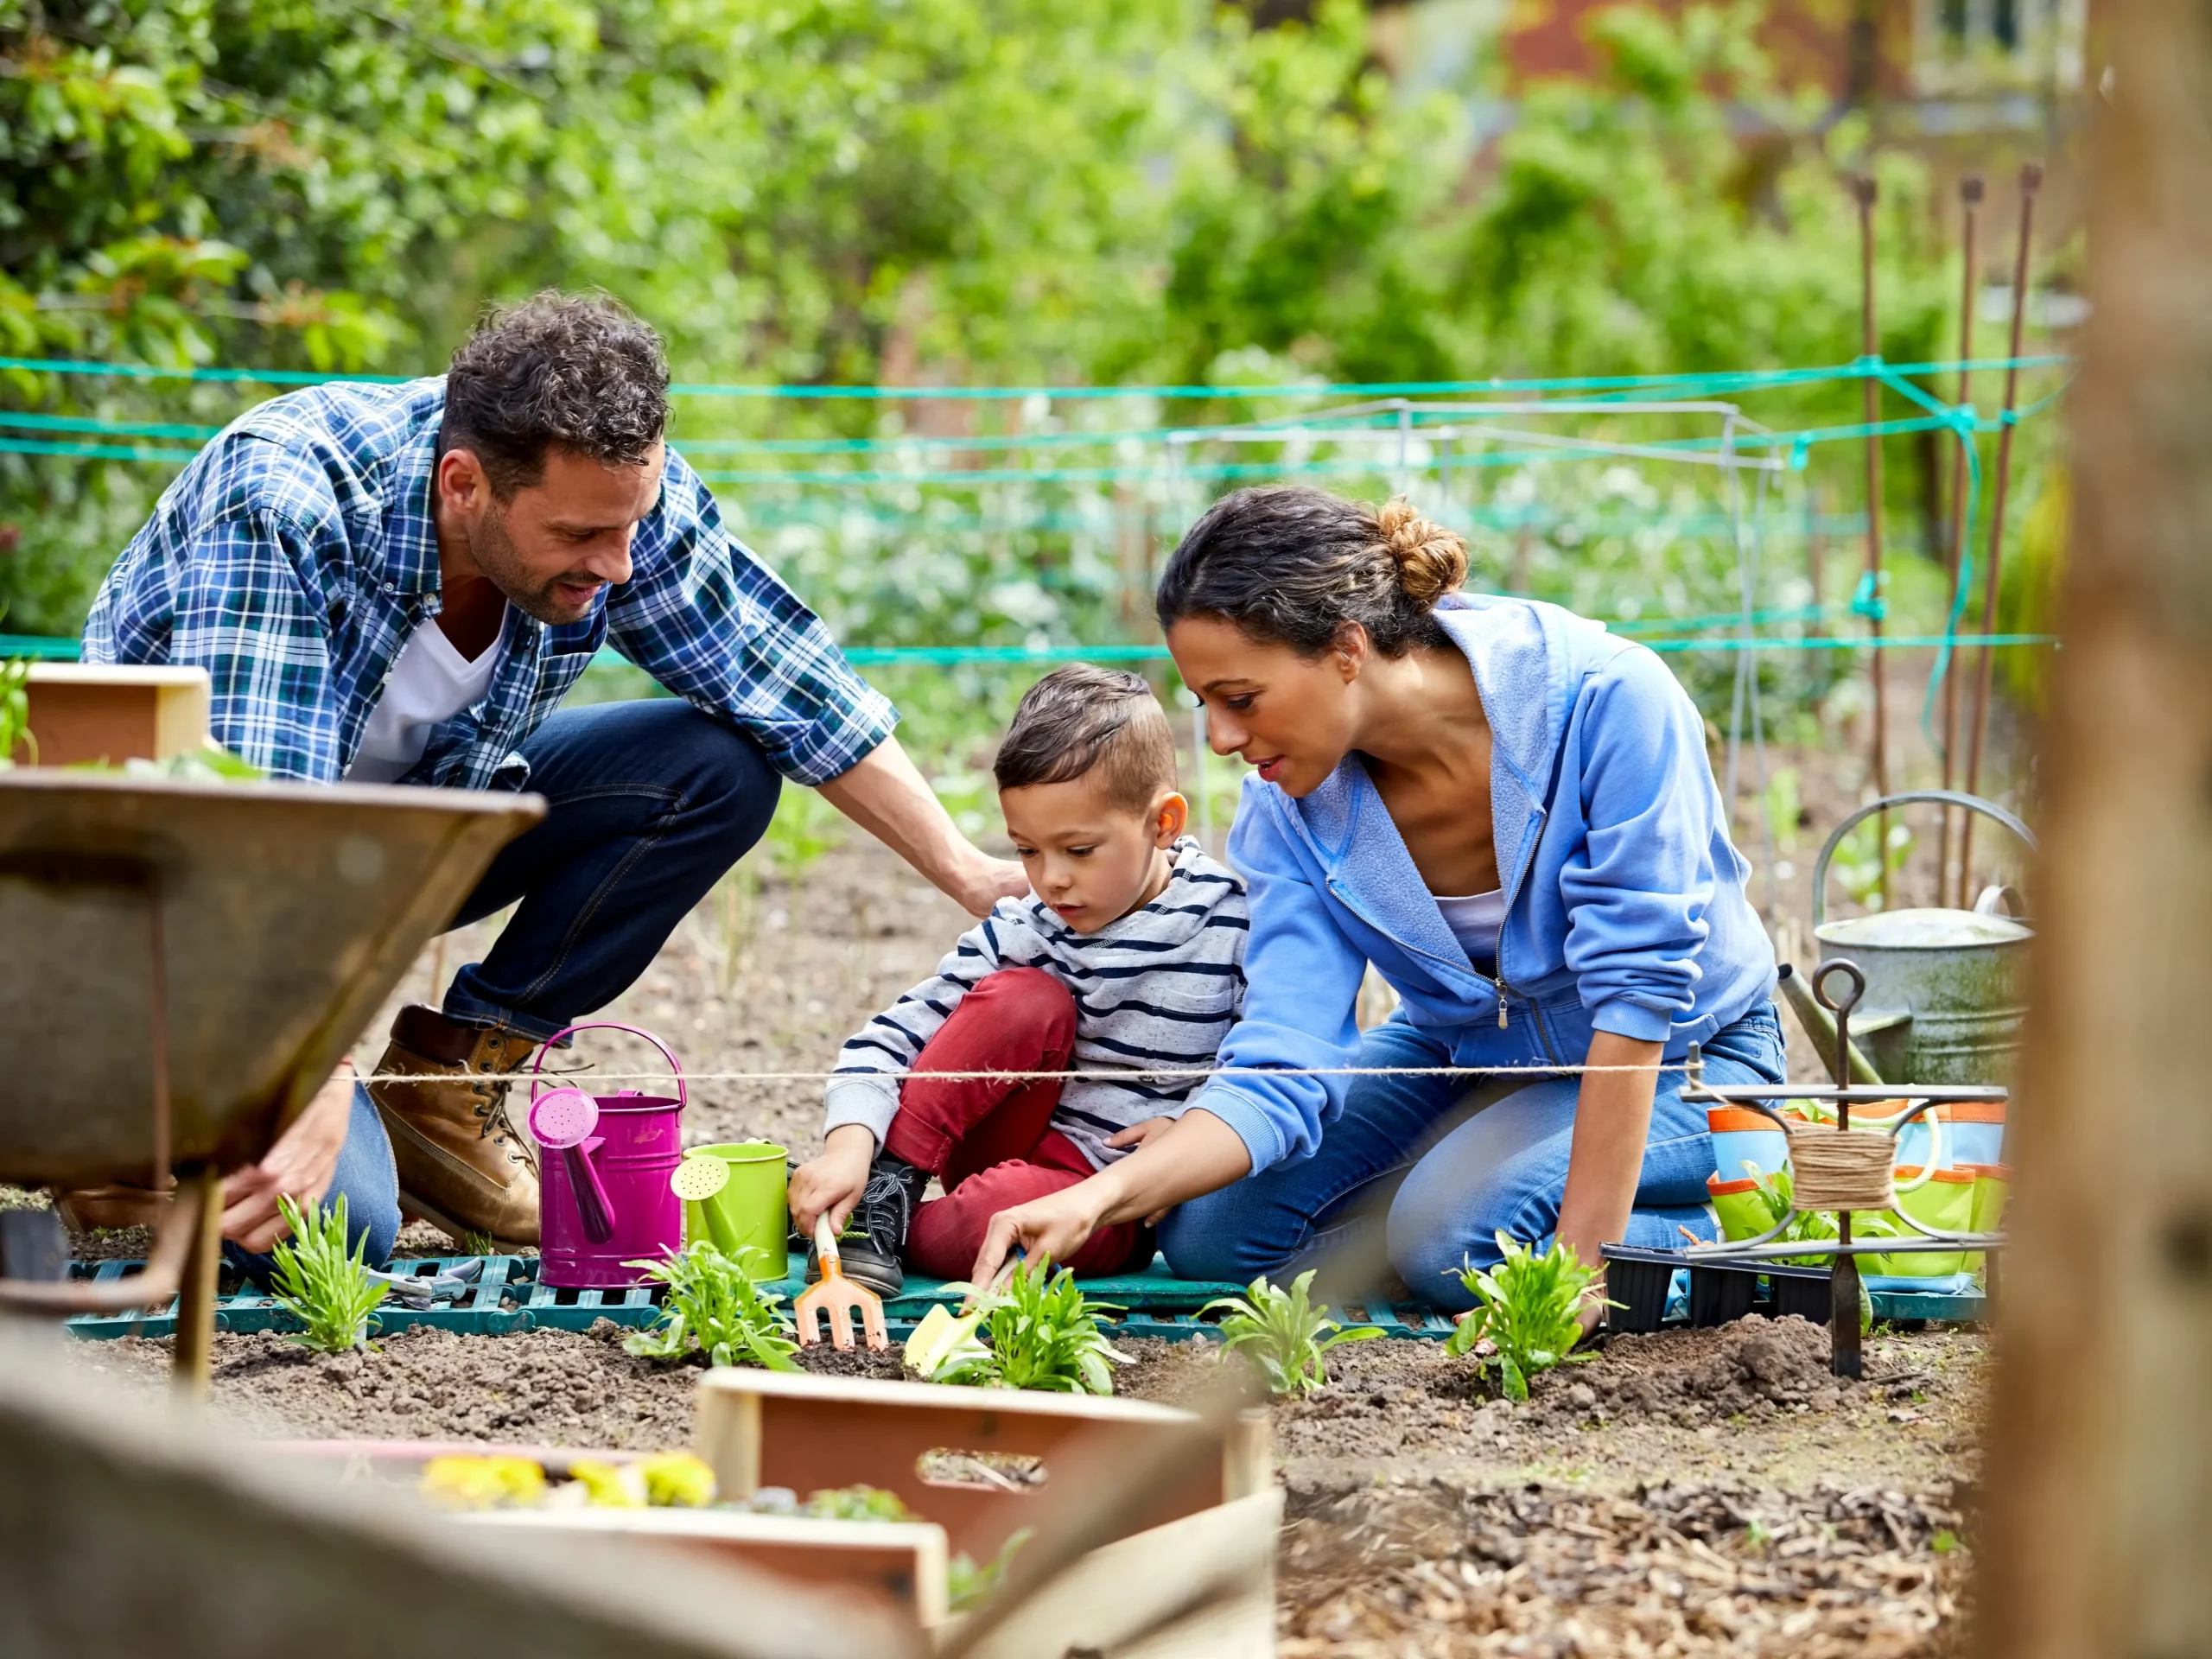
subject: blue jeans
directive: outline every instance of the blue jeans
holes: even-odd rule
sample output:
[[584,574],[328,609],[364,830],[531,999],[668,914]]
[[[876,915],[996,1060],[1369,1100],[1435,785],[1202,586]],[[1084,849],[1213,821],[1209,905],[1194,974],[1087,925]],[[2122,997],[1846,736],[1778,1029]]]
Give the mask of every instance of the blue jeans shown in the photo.
[[[640,976],[681,920],[767,830],[782,781],[752,738],[680,701],[656,699],[558,710],[521,746],[531,768],[529,787],[548,799],[548,817],[501,850],[451,924],[459,927],[520,903],[483,961],[461,967],[442,1000],[448,1017],[544,1039],[613,1000]],[[353,1236],[367,1238],[366,1259],[381,1267],[388,1259],[400,1222],[390,1142],[365,1090],[357,1088],[352,1121],[329,1193],[346,1195]],[[230,1250],[230,1259],[259,1282],[268,1259]]]
[[[1244,1281],[1259,1274],[1287,1277],[1339,1254],[1351,1258],[1380,1227],[1391,1265],[1416,1295],[1452,1310],[1472,1305],[1457,1274],[1464,1262],[1491,1266],[1499,1259],[1495,1233],[1523,1242],[1548,1242],[1563,1196],[1580,1080],[1486,1080],[1470,1090],[1462,1077],[1412,1075],[1354,1078],[1343,1112],[1311,1156],[1275,1166],[1173,1211],[1160,1229],[1160,1245],[1173,1272],[1189,1278]],[[1716,1236],[1705,1185],[1715,1165],[1703,1107],[1681,1102],[1682,1072],[1660,1073],[1641,1178],[1624,1243],[1652,1248],[1681,1242],[1681,1227],[1707,1241]],[[1708,1081],[1718,1083],[1783,1082],[1786,1074],[1781,1026],[1772,1003],[1761,1003],[1703,1046]],[[1395,1020],[1366,1033],[1358,1063],[1363,1067],[1450,1065],[1450,1040]]]

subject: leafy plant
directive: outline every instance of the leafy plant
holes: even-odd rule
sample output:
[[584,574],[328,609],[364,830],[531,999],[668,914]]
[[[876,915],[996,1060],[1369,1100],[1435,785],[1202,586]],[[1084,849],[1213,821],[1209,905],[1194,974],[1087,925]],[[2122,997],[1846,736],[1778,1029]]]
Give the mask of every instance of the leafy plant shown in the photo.
[[383,1302],[391,1287],[372,1278],[365,1263],[365,1235],[348,1249],[348,1201],[341,1192],[327,1208],[319,1205],[304,1211],[289,1196],[279,1198],[280,1214],[293,1236],[275,1247],[271,1285],[276,1300],[303,1325],[291,1339],[317,1352],[337,1353],[374,1346],[367,1340],[375,1324],[373,1311]]
[[1017,1264],[1003,1289],[978,1295],[974,1305],[989,1343],[959,1341],[930,1374],[931,1382],[1109,1395],[1113,1392],[1110,1365],[1128,1363],[1128,1357],[1110,1346],[1096,1317],[1119,1308],[1086,1298],[1068,1268],[1052,1274],[1049,1258],[1040,1257]]
[[809,1494],[799,1511],[810,1518],[836,1520],[900,1522],[914,1520],[914,1516],[895,1492],[862,1484],[842,1488],[818,1490]]
[[1273,1395],[1299,1395],[1316,1391],[1327,1384],[1325,1354],[1339,1344],[1377,1338],[1385,1334],[1379,1327],[1366,1325],[1345,1329],[1310,1300],[1310,1284],[1315,1274],[1311,1269],[1297,1276],[1288,1292],[1259,1276],[1250,1282],[1244,1297],[1223,1297],[1207,1304],[1201,1313],[1227,1307],[1231,1314],[1221,1323],[1225,1350],[1240,1351],[1263,1376]]
[[1869,910],[1880,909],[1885,874],[1892,879],[1905,866],[1914,843],[1913,831],[1901,821],[1892,818],[1885,842],[1879,831],[1880,815],[1863,820],[1842,838],[1831,863],[1835,878],[1859,906]]
[[682,1251],[671,1251],[660,1260],[627,1262],[668,1287],[659,1321],[625,1339],[625,1351],[639,1357],[678,1358],[696,1348],[704,1352],[712,1366],[754,1365],[772,1370],[796,1371],[794,1325],[783,1311],[781,1295],[763,1290],[740,1260],[722,1252],[710,1240],[700,1239]]
[[1569,1352],[1581,1334],[1578,1316],[1586,1290],[1598,1278],[1598,1269],[1582,1265],[1572,1246],[1556,1241],[1541,1255],[1499,1232],[1495,1236],[1503,1259],[1497,1267],[1485,1270],[1466,1264],[1458,1274],[1478,1304],[1460,1322],[1446,1345],[1448,1353],[1465,1354],[1486,1336],[1495,1345],[1503,1391],[1510,1400],[1526,1401],[1529,1376],[1582,1357]]
[[28,683],[31,664],[27,659],[0,660],[0,769],[12,766],[17,748],[28,747],[32,763],[36,761],[36,741],[29,729]]
[[1021,1528],[1009,1536],[992,1560],[979,1567],[966,1551],[956,1554],[948,1564],[947,1579],[949,1610],[955,1613],[970,1611],[988,1597],[1001,1585],[1016,1554],[1033,1535],[1033,1529]]

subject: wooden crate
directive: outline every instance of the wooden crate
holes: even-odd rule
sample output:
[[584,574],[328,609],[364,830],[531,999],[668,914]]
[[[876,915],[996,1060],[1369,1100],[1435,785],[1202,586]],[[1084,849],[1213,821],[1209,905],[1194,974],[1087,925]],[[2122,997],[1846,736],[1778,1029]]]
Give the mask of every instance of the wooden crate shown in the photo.
[[194,667],[134,666],[47,663],[32,667],[28,682],[29,728],[35,746],[26,744],[13,759],[51,766],[132,759],[162,760],[198,750],[208,738],[211,693],[207,671]]
[[709,1510],[594,1508],[571,1510],[510,1510],[467,1514],[456,1518],[473,1526],[669,1543],[687,1553],[772,1572],[786,1580],[836,1588],[838,1592],[928,1630],[947,1619],[948,1551],[944,1530],[933,1523],[826,1520]]
[[[946,1450],[1034,1457],[1043,1461],[1048,1485],[1055,1457],[1081,1441],[1085,1453],[1131,1454],[1189,1424],[1192,1414],[1172,1408],[1117,1398],[849,1379],[725,1367],[709,1371],[699,1384],[694,1445],[726,1495],[742,1497],[766,1485],[799,1491],[864,1484],[894,1491],[912,1510],[944,1526],[954,1551],[988,1560],[1013,1533],[1031,1522],[1037,1494],[1030,1491],[925,1480],[918,1466],[925,1452]],[[1263,1414],[1251,1414],[1237,1424],[1219,1459],[1192,1466],[1188,1479],[1166,1496],[1129,1530],[1157,1526],[1261,1491],[1270,1484],[1268,1423]]]

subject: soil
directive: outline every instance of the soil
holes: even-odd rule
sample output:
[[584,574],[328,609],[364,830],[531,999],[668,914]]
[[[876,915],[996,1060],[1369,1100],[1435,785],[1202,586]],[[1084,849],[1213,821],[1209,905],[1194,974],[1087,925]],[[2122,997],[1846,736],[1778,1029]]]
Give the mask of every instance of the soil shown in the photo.
[[[1986,1353],[1979,1334],[1928,1332],[1870,1338],[1865,1382],[1840,1384],[1826,1373],[1826,1333],[1800,1322],[1749,1319],[1727,1328],[1607,1339],[1591,1359],[1535,1379],[1529,1402],[1503,1402],[1438,1344],[1378,1340],[1332,1351],[1329,1388],[1274,1411],[1289,1516],[1281,1558],[1281,1651],[1289,1655],[1948,1655],[1961,1641],[1967,1510]],[[857,840],[823,856],[795,889],[770,874],[734,929],[719,895],[684,923],[641,982],[596,1017],[639,1025],[668,1039],[691,1074],[822,1070],[860,1021],[933,969],[965,918],[880,849]],[[688,1443],[697,1366],[632,1359],[607,1322],[589,1332],[466,1338],[416,1327],[372,1352],[323,1359],[273,1334],[217,1337],[213,1406],[218,1417],[259,1436],[484,1440],[657,1450]],[[1776,750],[1769,767],[1796,766],[1807,821],[1775,851],[1782,954],[1805,963],[1809,867],[1827,829],[1859,803],[1861,769],[1846,755]],[[687,1140],[768,1139],[805,1158],[820,1144],[817,1084],[708,1080],[693,1085]],[[1134,1340],[1122,1392],[1169,1403],[1196,1395],[1217,1372],[1218,1344]],[[429,1000],[497,931],[496,918],[428,948],[359,1046],[372,1060],[398,1002]],[[152,1390],[169,1366],[166,1340],[72,1344],[71,1362]],[[635,1039],[594,1032],[551,1064],[642,1072],[659,1062]],[[897,1357],[809,1350],[809,1369],[847,1376],[897,1376]],[[1897,890],[1901,903],[1933,885],[1924,823],[1921,847]],[[445,1254],[455,1248],[433,1228],[405,1230],[402,1254]],[[79,1240],[82,1257],[143,1252],[135,1236]],[[1793,1076],[1817,1075],[1818,1058],[1788,1018]],[[1935,781],[1925,755],[1898,763],[1896,786]],[[1748,857],[1765,857],[1755,828],[1740,837]]]
[[[1829,1376],[1826,1332],[1801,1321],[1748,1319],[1726,1327],[1604,1339],[1587,1361],[1537,1376],[1525,1403],[1497,1399],[1471,1363],[1428,1342],[1381,1340],[1335,1350],[1326,1389],[1273,1408],[1280,1472],[1289,1503],[1281,1567],[1283,1655],[1948,1655],[1958,1643],[1967,1522],[1986,1343],[1967,1332],[1878,1333],[1868,1340],[1864,1381]],[[604,1320],[588,1332],[469,1338],[416,1326],[366,1353],[317,1357],[274,1333],[218,1336],[213,1396],[217,1417],[247,1433],[271,1437],[468,1440],[651,1450],[687,1446],[699,1364],[638,1360],[622,1352],[620,1330]],[[1223,1361],[1218,1344],[1130,1340],[1119,1392],[1173,1404],[1207,1389]],[[167,1379],[168,1340],[73,1344],[72,1360],[152,1392]],[[899,1356],[812,1348],[801,1362],[820,1374],[896,1378]]]

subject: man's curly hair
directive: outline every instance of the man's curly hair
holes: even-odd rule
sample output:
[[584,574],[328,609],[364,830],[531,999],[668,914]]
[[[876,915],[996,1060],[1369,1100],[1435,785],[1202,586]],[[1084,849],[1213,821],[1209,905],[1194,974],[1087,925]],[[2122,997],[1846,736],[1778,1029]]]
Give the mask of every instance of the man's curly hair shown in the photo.
[[623,306],[607,296],[569,296],[548,289],[519,304],[488,314],[451,360],[437,453],[466,448],[478,457],[494,495],[503,502],[542,479],[548,447],[558,445],[608,465],[641,465],[665,429],[670,376],[658,335]]

